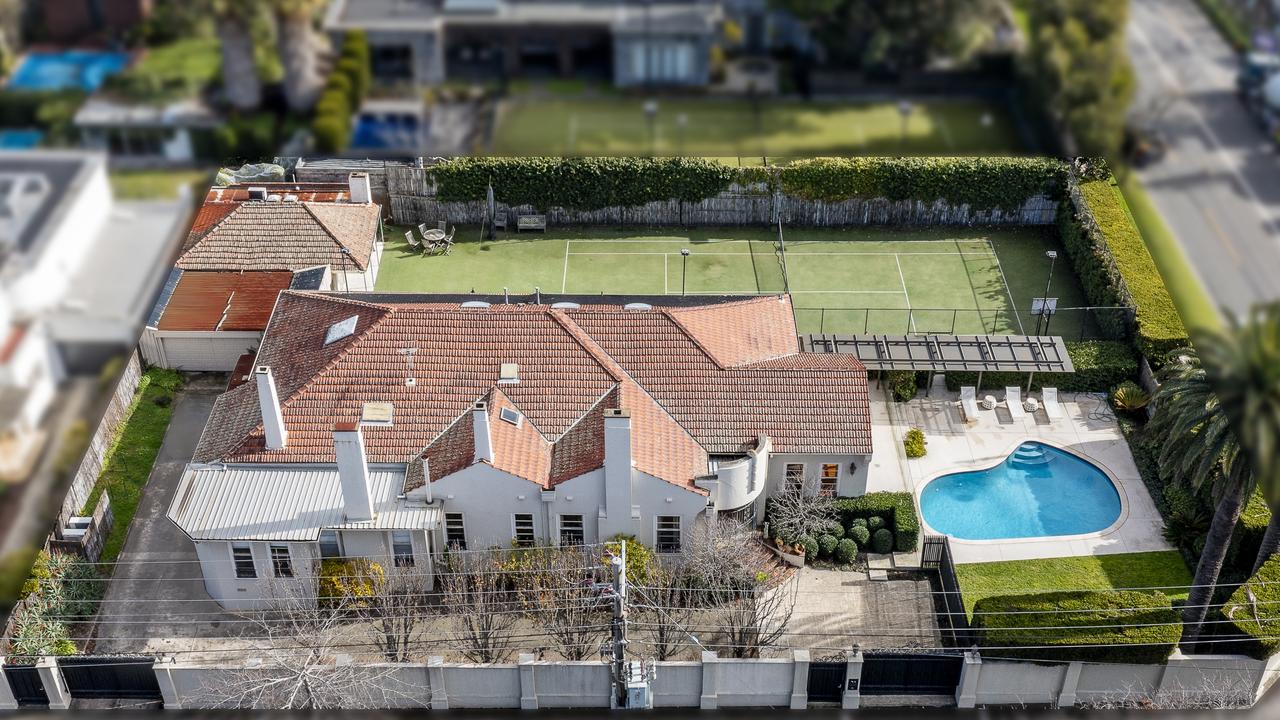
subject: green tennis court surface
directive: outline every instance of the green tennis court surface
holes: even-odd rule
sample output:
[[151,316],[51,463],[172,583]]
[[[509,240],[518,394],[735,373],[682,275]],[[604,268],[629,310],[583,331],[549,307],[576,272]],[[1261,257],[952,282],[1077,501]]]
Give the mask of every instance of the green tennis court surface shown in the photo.
[[[1042,294],[1049,267],[1043,252],[1056,246],[1052,232],[1031,229],[825,230],[784,228],[785,254],[775,231],[760,229],[656,230],[643,234],[594,228],[554,230],[544,235],[507,235],[495,241],[480,241],[478,228],[459,229],[459,241],[449,256],[424,256],[409,251],[401,229],[390,228],[376,289],[383,291],[467,293],[533,292],[621,295],[702,294],[770,294],[791,290],[800,333],[1020,333],[1033,331],[1036,319],[1028,314],[1031,298]],[[1084,306],[1082,293],[1067,264],[1058,262],[1051,296],[1059,297],[1059,308]],[[1068,311],[1054,318],[1052,332],[1072,338],[1093,335],[1092,321]]]

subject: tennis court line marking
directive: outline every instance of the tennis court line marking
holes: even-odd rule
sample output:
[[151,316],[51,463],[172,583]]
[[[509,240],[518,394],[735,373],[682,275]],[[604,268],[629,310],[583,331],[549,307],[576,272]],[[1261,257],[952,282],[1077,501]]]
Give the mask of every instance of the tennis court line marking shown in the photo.
[[[1019,328],[1019,334],[1025,335],[1025,330],[1018,311],[1015,300],[1012,295],[1010,286],[1004,273],[997,253],[996,258],[997,267],[1000,273],[1002,281],[1004,284],[1006,294],[1010,301],[1011,307]],[[994,255],[994,246],[991,247]],[[988,243],[990,246],[990,239]]]
[[570,256],[568,243],[566,241],[566,248],[563,273],[562,278],[562,294],[567,291],[567,277],[569,269],[569,258]]
[[669,254],[663,254],[664,260],[664,294],[669,293]]
[[897,267],[902,287],[902,293],[906,302],[909,319],[913,334],[915,331],[914,315],[911,311],[911,304],[904,277],[900,261],[895,253],[895,263]]

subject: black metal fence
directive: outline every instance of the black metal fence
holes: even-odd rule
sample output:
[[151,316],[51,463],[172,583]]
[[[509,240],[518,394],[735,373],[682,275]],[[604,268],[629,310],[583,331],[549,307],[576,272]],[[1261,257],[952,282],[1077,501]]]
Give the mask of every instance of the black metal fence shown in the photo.
[[925,654],[870,652],[864,655],[860,691],[862,695],[953,695],[959,684],[964,660],[961,654]]
[[1068,340],[1126,340],[1134,315],[1134,309],[1127,307],[1059,307],[1037,334],[1039,317],[1026,311],[1015,311],[1004,308],[977,309],[941,308],[796,307],[794,312],[798,330],[802,334],[922,334],[1059,335]]
[[935,611],[943,640],[947,647],[960,648],[970,648],[976,641],[975,632],[970,627],[947,536],[924,535],[921,549],[921,567],[928,571],[935,594]]
[[16,701],[21,706],[27,706],[48,705],[48,698],[37,668],[32,664],[6,662],[4,666],[4,674]]
[[72,699],[110,699],[161,700],[162,696],[154,670],[154,658],[133,656],[70,656],[57,658],[57,662]]

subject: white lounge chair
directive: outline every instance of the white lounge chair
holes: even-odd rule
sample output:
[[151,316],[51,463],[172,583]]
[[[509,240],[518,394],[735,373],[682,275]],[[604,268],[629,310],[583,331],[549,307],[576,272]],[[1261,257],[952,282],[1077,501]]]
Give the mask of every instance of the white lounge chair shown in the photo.
[[962,386],[960,389],[960,402],[964,417],[967,422],[976,422],[978,418],[978,406],[976,398],[976,388],[972,386]]
[[1006,387],[1005,403],[1011,417],[1015,419],[1020,419],[1025,417],[1026,413],[1022,403],[1021,392],[1020,386]]
[[1065,416],[1065,412],[1059,401],[1057,388],[1051,387],[1044,387],[1042,391],[1042,402],[1046,415],[1051,422]]

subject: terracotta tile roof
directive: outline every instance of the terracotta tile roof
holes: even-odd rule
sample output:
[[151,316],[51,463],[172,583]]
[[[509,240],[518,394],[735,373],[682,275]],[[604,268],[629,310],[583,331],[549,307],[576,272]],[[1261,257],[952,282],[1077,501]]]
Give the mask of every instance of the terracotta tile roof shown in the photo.
[[[273,452],[264,448],[255,385],[250,382],[220,397],[196,454],[197,461],[278,462],[333,462],[332,423],[357,421],[364,401],[386,401],[396,406],[393,427],[365,426],[366,449],[371,462],[410,462],[408,489],[423,482],[417,458],[426,456],[433,480],[470,465],[475,451],[470,409],[479,398],[488,400],[495,466],[547,487],[603,465],[603,410],[618,406],[631,411],[634,461],[640,471],[688,487],[707,470],[708,453],[731,455],[754,447],[759,434],[772,436],[775,452],[869,453],[871,444],[865,369],[850,358],[835,355],[774,357],[752,364],[726,368],[705,349],[739,361],[768,355],[796,333],[791,318],[755,299],[678,323],[670,309],[635,312],[604,304],[581,310],[554,310],[544,306],[497,305],[476,311],[442,303],[368,304],[311,293],[284,291],[265,334],[256,364],[272,365],[289,435],[287,448]],[[731,327],[756,305],[772,317],[777,339],[765,337],[766,323],[749,323],[749,341],[734,347]],[[321,343],[329,325],[353,314],[358,317],[355,334],[326,348]],[[499,365],[505,362],[519,363],[519,383],[498,385]],[[499,419],[503,407],[521,413],[520,428]]]
[[289,287],[293,276],[292,272],[232,272],[190,271],[182,274],[160,318],[157,329],[178,331],[249,330],[261,330],[266,327],[279,292]]
[[779,327],[793,326],[793,313],[789,296],[769,296],[735,303],[715,304],[689,308],[672,308],[668,313],[718,363],[727,367],[742,365],[799,353],[797,333],[778,332]]
[[0,344],[0,365],[8,363],[18,348],[21,344],[29,329],[28,324],[14,324],[10,329],[7,335]]
[[[184,270],[256,271],[295,270],[322,265],[341,268],[345,263],[353,269],[363,270],[368,267],[377,237],[380,208],[374,204],[325,203],[248,201],[229,203],[206,203],[198,214],[183,251],[176,264]],[[351,253],[344,261],[343,248]]]

